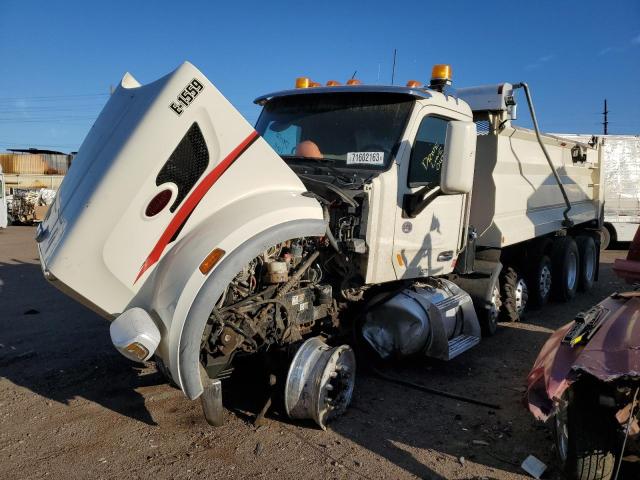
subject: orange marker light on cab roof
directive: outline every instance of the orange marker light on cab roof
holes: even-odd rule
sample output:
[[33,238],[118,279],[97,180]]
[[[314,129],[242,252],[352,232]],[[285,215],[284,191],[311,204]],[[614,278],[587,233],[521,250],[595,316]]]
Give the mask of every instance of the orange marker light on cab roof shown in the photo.
[[326,86],[340,86],[341,84],[341,83],[335,80],[329,80],[328,82],[327,80]]
[[416,80],[409,80],[406,85],[407,87],[412,88],[418,88],[422,86],[422,83]]
[[349,79],[346,83],[348,85],[360,85],[363,83],[359,80],[354,78],[353,79]]
[[295,84],[295,88],[308,88],[310,83],[310,79],[307,77],[297,77],[296,80]]
[[452,70],[450,65],[446,64],[437,64],[433,66],[432,71],[431,80],[446,80],[451,81],[452,77]]
[[199,269],[203,275],[208,274],[224,255],[225,251],[218,248],[213,249],[202,262],[199,267]]
[[318,87],[323,86],[318,82],[314,81],[310,81],[309,86],[310,87]]

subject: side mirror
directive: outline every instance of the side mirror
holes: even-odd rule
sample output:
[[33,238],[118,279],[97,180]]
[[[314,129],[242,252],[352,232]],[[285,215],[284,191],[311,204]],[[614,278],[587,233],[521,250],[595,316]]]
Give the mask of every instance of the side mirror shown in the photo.
[[441,189],[444,194],[459,194],[472,192],[475,162],[476,140],[476,126],[474,122],[468,121],[449,121],[447,129],[441,173]]

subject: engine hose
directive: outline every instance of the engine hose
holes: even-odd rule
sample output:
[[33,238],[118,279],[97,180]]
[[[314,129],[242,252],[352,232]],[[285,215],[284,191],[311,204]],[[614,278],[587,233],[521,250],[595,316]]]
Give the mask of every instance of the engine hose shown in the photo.
[[571,209],[571,204],[569,200],[563,184],[553,164],[549,154],[545,147],[541,137],[533,104],[529,88],[526,82],[522,82],[513,85],[513,89],[523,88],[526,96],[528,106],[531,116],[537,140],[544,154],[553,174],[561,192],[567,208],[563,212],[564,220],[563,225],[566,227],[570,227],[573,225],[573,221],[569,218],[568,213]]
[[275,296],[276,299],[280,299],[293,287],[312,264],[316,260],[319,255],[319,251],[315,250],[296,271],[290,278],[283,286],[279,288]]
[[335,238],[332,233],[330,227],[330,217],[327,206],[323,204],[323,214],[324,220],[327,226],[326,235],[332,247],[340,254],[342,253]]

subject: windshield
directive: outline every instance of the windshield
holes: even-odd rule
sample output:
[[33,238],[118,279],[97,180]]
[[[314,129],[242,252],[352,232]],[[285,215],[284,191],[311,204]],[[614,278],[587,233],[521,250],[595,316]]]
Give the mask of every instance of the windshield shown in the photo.
[[286,160],[307,159],[330,161],[336,167],[372,169],[385,169],[395,154],[413,104],[412,97],[400,94],[362,93],[337,93],[333,94],[308,94],[274,98],[266,104],[256,125],[257,130],[276,152]]

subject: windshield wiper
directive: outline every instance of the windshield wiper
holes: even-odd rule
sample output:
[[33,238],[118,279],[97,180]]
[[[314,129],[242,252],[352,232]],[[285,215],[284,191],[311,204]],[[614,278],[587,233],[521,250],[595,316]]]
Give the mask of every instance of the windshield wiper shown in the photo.
[[[314,185],[317,189],[332,192],[340,197],[343,201],[357,209],[358,205],[354,199],[343,189],[337,186],[327,182],[303,175],[299,175],[299,177],[302,181],[304,185],[312,191],[314,191]],[[322,195],[323,191],[319,194]]]
[[310,165],[311,167],[315,167],[316,171],[321,171],[324,169],[326,169],[333,173],[336,179],[344,183],[350,184],[354,181],[344,173],[332,166],[335,162],[337,160],[325,157],[318,158],[316,157],[308,157],[292,155],[280,155],[285,160],[302,160],[307,161],[311,163],[317,162],[324,163],[321,167],[317,165]]

